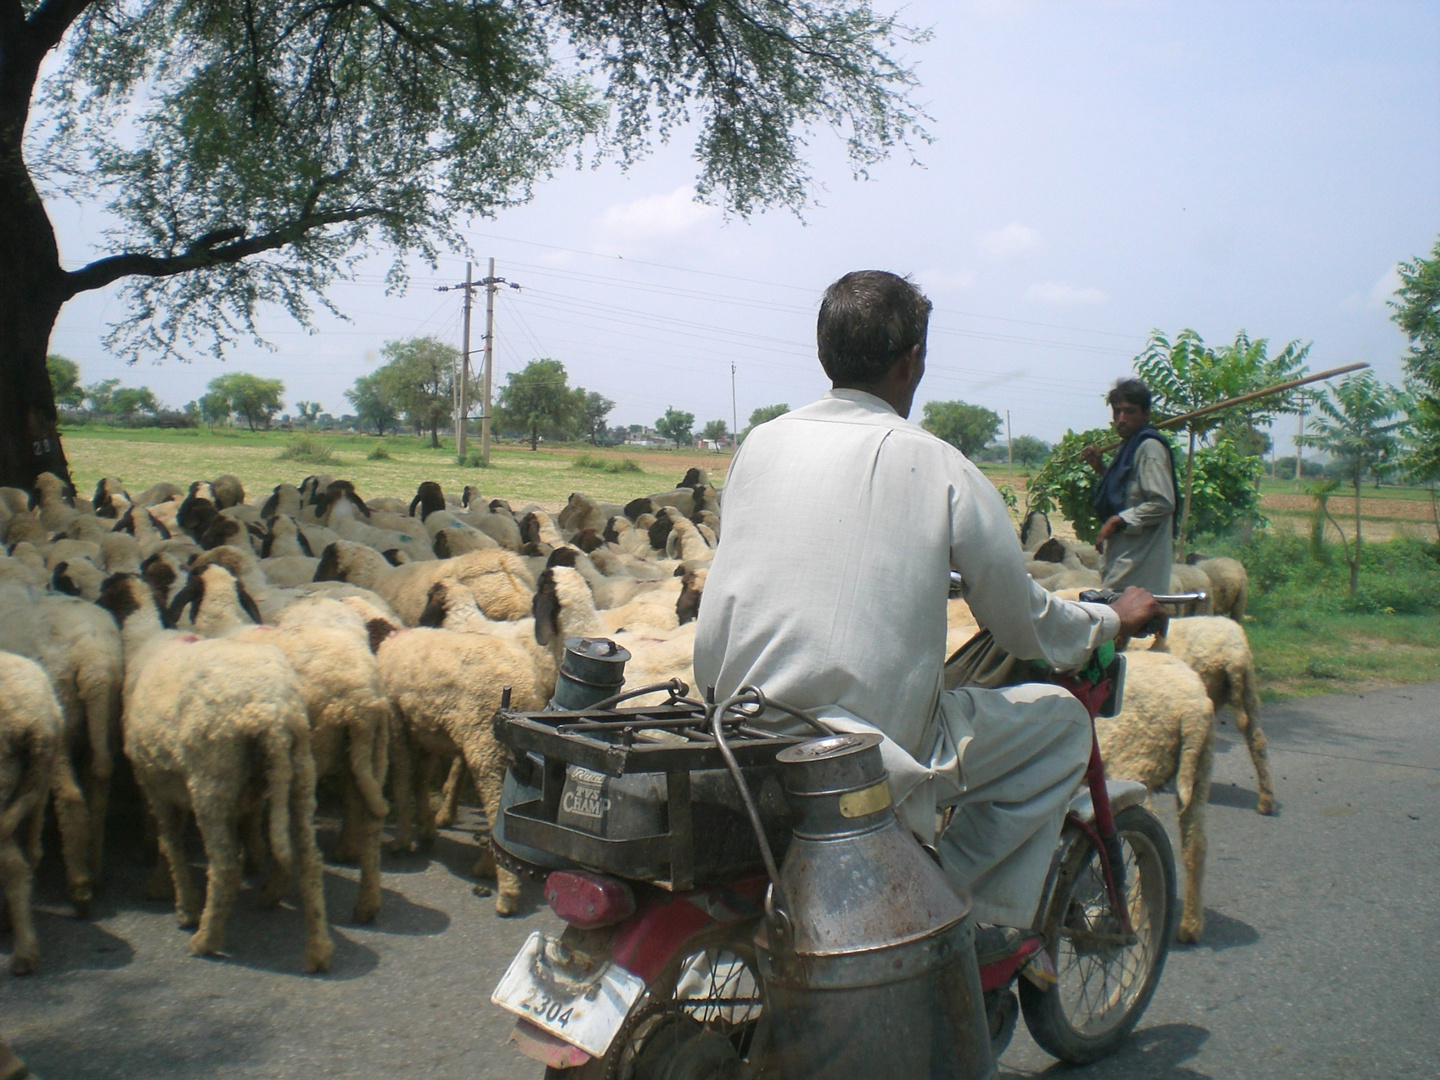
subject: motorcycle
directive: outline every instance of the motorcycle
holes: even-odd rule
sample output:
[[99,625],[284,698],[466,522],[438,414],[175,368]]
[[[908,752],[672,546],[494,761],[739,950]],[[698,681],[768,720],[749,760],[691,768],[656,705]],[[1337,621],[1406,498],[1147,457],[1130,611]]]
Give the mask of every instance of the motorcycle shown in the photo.
[[[977,958],[967,911],[935,864],[895,819],[872,736],[835,736],[825,725],[750,688],[721,703],[695,701],[681,682],[621,690],[626,653],[605,639],[571,639],[550,709],[496,714],[495,735],[514,754],[502,815],[492,835],[497,861],[544,884],[544,899],[566,926],[559,936],[533,931],[492,994],[492,1001],[518,1017],[512,1040],[523,1055],[545,1065],[547,1080],[726,1080],[867,1075],[990,1076],[1021,1015],[1037,1044],[1062,1061],[1087,1064],[1113,1053],[1143,1015],[1161,976],[1174,929],[1176,884],[1173,853],[1163,826],[1146,808],[1143,784],[1106,780],[1093,720],[1120,712],[1125,658],[1111,649],[1079,673],[1050,675],[1085,704],[1092,720],[1092,752],[1084,783],[1072,799],[1030,935],[994,958]],[[827,861],[853,884],[855,873],[911,893],[892,896],[890,911],[946,910],[917,932],[862,921],[841,949],[800,957],[794,897],[821,897],[820,920],[843,926],[845,917],[826,906],[838,886],[822,872]],[[627,707],[625,702],[661,691],[668,697],[660,706]],[[816,796],[837,797],[840,815],[814,812]],[[866,767],[868,778],[837,787],[833,778]],[[787,713],[800,733],[760,722]],[[844,824],[828,835],[796,818]],[[1176,605],[1200,598],[1184,594],[1156,598]],[[1114,594],[1091,592],[1081,599],[1113,603]],[[871,966],[864,978],[855,977],[857,956]],[[971,657],[992,652],[978,635]],[[856,856],[857,832],[871,845]]]

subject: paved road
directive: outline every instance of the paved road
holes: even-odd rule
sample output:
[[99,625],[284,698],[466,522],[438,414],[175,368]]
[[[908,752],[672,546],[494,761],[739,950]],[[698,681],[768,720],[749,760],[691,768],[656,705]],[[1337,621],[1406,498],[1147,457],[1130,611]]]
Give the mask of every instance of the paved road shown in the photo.
[[[1249,761],[1229,726],[1222,726],[1209,817],[1206,934],[1201,946],[1175,949],[1157,995],[1130,1047],[1108,1062],[1066,1075],[1117,1080],[1431,1078],[1440,1075],[1440,702],[1440,683],[1266,708],[1265,719],[1281,808],[1277,817],[1258,816]],[[505,1080],[539,1075],[503,1043],[511,1024],[487,1003],[495,980],[528,931],[555,922],[544,908],[504,921],[471,892],[469,832],[463,828],[445,833],[432,860],[390,859],[380,922],[371,929],[346,924],[355,889],[351,869],[329,866],[325,884],[338,945],[333,972],[321,978],[299,975],[300,919],[294,908],[258,912],[241,897],[226,959],[192,960],[166,906],[141,900],[144,871],[134,850],[120,852],[92,922],[68,919],[53,862],[42,876],[38,925],[44,951],[42,974],[20,980],[0,973],[0,1030],[47,1080],[147,1077],[425,1077],[437,1080]],[[1060,1070],[1028,1040],[1022,1028],[1001,1064],[1007,1080]],[[1174,832],[1171,799],[1161,795],[1157,806]]]

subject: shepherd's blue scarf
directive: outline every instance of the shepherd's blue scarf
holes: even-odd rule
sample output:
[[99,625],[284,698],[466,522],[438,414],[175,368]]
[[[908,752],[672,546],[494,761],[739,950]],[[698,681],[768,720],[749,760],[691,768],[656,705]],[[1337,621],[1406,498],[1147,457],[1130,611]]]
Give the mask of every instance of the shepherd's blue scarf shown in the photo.
[[[1124,510],[1125,497],[1134,464],[1134,458],[1140,445],[1144,440],[1152,438],[1158,441],[1165,449],[1170,462],[1173,486],[1178,496],[1179,489],[1175,471],[1173,452],[1169,444],[1155,427],[1147,426],[1125,440],[1097,487],[1093,504],[1103,522]],[[1178,515],[1172,515],[1172,534],[1178,536]]]

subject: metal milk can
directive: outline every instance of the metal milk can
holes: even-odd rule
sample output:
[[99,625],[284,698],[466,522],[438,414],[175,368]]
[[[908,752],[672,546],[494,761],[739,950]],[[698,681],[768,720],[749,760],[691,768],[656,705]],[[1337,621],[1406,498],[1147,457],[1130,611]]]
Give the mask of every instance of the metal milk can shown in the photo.
[[970,905],[895,816],[879,748],[880,735],[844,734],[809,741],[779,753],[788,797],[795,815],[794,837],[769,900],[756,951],[772,1038],[762,1076],[787,1080],[985,1080],[995,1072],[974,947]]

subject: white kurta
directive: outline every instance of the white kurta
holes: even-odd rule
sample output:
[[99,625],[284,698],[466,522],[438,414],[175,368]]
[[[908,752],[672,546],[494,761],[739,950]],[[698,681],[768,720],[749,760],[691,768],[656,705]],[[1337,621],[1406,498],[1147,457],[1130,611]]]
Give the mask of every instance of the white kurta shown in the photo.
[[1084,709],[1056,687],[1030,686],[998,690],[943,690],[948,572],[958,570],[969,607],[1004,649],[1023,659],[1043,659],[1059,669],[1081,666],[1092,649],[1118,633],[1118,619],[1109,608],[1058,600],[1030,580],[1006,507],[992,484],[959,451],[898,416],[886,402],[860,391],[836,389],[817,402],[752,430],[733,462],[721,497],[725,535],[712,564],[697,625],[694,669],[698,687],[714,686],[718,700],[747,684],[842,728],[880,730],[898,811],[912,830],[933,835],[936,806],[961,808],[940,846],[948,869],[974,893],[976,917],[1019,926],[1030,922],[1068,799],[1088,757],[1089,729]]
[[1169,593],[1173,559],[1173,519],[1177,503],[1169,456],[1158,440],[1146,438],[1136,449],[1131,475],[1126,488],[1124,507],[1119,514],[1126,524],[1107,542],[1103,580],[1104,587],[1120,591],[1129,586],[1139,586],[1153,593]]

